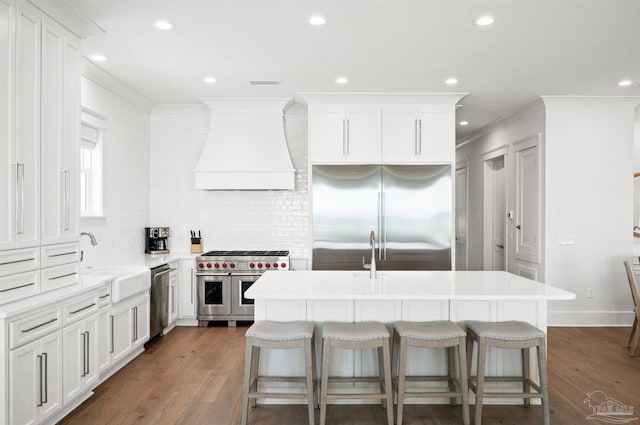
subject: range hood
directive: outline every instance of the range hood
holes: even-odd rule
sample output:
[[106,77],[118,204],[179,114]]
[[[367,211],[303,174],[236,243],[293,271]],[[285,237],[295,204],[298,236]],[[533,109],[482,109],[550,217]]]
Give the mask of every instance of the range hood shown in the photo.
[[284,131],[284,108],[292,99],[274,99],[200,99],[210,108],[210,126],[206,142],[199,161],[195,169],[195,188],[209,190],[268,190],[272,189],[293,190],[295,186],[295,173],[286,142]]

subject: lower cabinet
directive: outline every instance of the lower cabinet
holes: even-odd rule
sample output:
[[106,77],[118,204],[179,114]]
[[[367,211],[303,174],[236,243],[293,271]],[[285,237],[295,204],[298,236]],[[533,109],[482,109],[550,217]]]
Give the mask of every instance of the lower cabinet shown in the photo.
[[190,258],[181,261],[180,266],[180,277],[178,283],[178,291],[179,309],[178,307],[179,318],[184,319],[196,319],[196,287],[195,268],[194,270],[195,263],[194,259]]
[[168,309],[168,321],[170,328],[175,323],[178,317],[178,299],[179,271],[179,266],[177,261],[169,264],[171,270],[169,276],[169,286],[168,303],[167,307]]
[[91,389],[90,387],[98,381],[98,341],[100,337],[98,331],[98,314],[94,315],[75,324],[68,326],[63,329],[63,343],[65,347],[63,388],[65,404],[72,400],[82,393]]
[[110,327],[111,331],[107,339],[110,344],[111,361],[113,365],[149,340],[149,293],[146,293],[141,296],[120,302],[120,303],[113,305],[110,317]]
[[98,312],[98,323],[97,321],[98,328],[97,353],[98,357],[97,362],[98,373],[100,374],[107,370],[112,364],[112,357],[114,343],[113,336],[113,319],[111,313],[111,307],[109,306],[101,308]]
[[60,409],[63,401],[62,392],[62,373],[63,369],[62,360],[62,331],[58,331],[11,351],[9,355],[9,423],[13,425],[35,424],[45,419]]

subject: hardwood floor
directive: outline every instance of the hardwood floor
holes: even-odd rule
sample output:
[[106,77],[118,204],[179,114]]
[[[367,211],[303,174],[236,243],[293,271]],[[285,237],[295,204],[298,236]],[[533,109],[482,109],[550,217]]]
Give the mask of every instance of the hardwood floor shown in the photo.
[[[214,327],[210,328],[178,328],[149,346],[147,351],[97,388],[93,396],[60,423],[65,425],[86,424],[178,424],[237,425],[240,420],[245,327],[231,328]],[[548,335],[548,363],[550,390],[551,422],[556,425],[595,424],[600,422],[586,419],[592,410],[583,402],[591,391],[600,391],[628,406],[634,406],[640,417],[640,356],[629,357],[625,346],[630,328],[550,328]],[[340,406],[330,405],[327,410],[327,424],[346,425],[369,425],[386,424],[385,411],[378,406]],[[460,407],[428,405],[406,405],[404,425],[445,425],[462,423]],[[306,425],[306,406],[258,406],[249,412],[250,425]],[[525,425],[542,423],[538,405],[527,409],[520,406],[485,406],[482,425]],[[320,416],[316,409],[316,422]]]

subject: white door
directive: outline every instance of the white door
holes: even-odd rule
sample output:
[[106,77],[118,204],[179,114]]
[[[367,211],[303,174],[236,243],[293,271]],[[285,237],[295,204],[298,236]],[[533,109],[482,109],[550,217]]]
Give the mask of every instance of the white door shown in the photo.
[[111,342],[112,362],[115,363],[125,356],[130,352],[133,342],[132,311],[130,305],[126,304],[121,308],[114,308],[111,314]]
[[380,162],[382,146],[382,113],[380,108],[351,108],[347,110],[346,132],[346,144],[345,149],[347,162],[374,163]]
[[455,162],[455,113],[453,110],[447,111],[437,111],[421,110],[419,113],[419,127],[420,137],[418,143],[418,158],[419,162],[440,163]]
[[40,341],[36,341],[11,351],[9,357],[9,395],[10,423],[14,425],[24,425],[37,423],[37,413],[38,405],[41,404],[40,394],[41,384],[39,349],[40,345]]
[[84,331],[83,322],[78,322],[63,329],[64,359],[63,367],[64,373],[63,386],[64,402],[65,404],[72,400],[82,392],[83,388],[83,376],[85,372],[85,351],[86,341]]
[[311,162],[344,162],[346,153],[345,134],[345,127],[346,123],[345,110],[340,108],[333,108],[331,109],[323,109],[313,110],[310,114],[310,158]]
[[13,33],[15,8],[13,4],[0,0],[0,34],[4,34],[0,39],[0,198],[1,202],[0,207],[0,249],[8,249],[14,247],[15,232],[14,227],[16,172],[14,161],[13,122],[12,114],[13,108],[13,74],[14,54],[11,34]]
[[195,319],[196,315],[195,304],[196,291],[195,284],[194,261],[192,259],[181,261],[180,268],[180,276],[178,284],[179,316],[181,318],[191,318]]
[[134,325],[134,338],[133,347],[142,346],[149,338],[150,328],[149,317],[150,319],[149,306],[149,297],[147,296],[141,299],[133,306],[135,320]]
[[61,331],[58,331],[41,339],[41,360],[43,367],[42,374],[45,379],[42,384],[43,388],[43,401],[39,415],[41,419],[47,417],[53,414],[61,408],[63,404],[63,339]]
[[108,368],[111,364],[112,334],[112,318],[109,307],[105,307],[98,311],[98,330],[97,338],[98,372],[102,372]]
[[455,228],[456,250],[456,270],[468,270],[467,233],[468,207],[468,169],[466,165],[456,169],[455,186],[456,201],[455,214]]
[[383,111],[383,138],[382,163],[409,163],[417,161],[418,149],[418,132],[417,109],[414,107],[385,107]]
[[484,270],[506,270],[506,255],[507,251],[506,234],[506,210],[507,206],[506,199],[506,180],[505,155],[501,154],[485,160],[484,165],[484,248]]
[[519,145],[516,154],[516,177],[517,181],[516,192],[516,218],[515,232],[516,238],[515,257],[530,262],[539,263],[540,257],[540,170],[538,137],[537,136]]

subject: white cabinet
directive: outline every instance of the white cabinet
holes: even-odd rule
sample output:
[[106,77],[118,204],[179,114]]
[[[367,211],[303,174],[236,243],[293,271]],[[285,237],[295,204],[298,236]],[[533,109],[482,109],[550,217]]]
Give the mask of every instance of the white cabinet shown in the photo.
[[9,423],[13,425],[34,424],[38,423],[54,413],[62,406],[62,336],[61,331],[57,331],[9,352],[9,391]]
[[13,1],[0,0],[0,33],[8,35],[0,37],[0,199],[6,200],[0,208],[0,250],[23,247],[37,246],[40,241],[40,78],[40,45],[41,21],[35,13],[22,4],[17,8]]
[[182,319],[196,319],[196,286],[195,271],[194,267],[195,263],[194,259],[183,259],[180,264],[180,275],[178,291],[179,307],[179,317]]
[[331,163],[335,162],[364,163],[379,162],[381,149],[381,134],[382,112],[381,107],[369,106],[325,106],[311,108],[309,116],[310,154],[310,160],[314,163]]
[[79,238],[79,129],[80,95],[79,89],[80,79],[79,71],[80,67],[79,40],[54,23],[44,22],[42,30],[42,68],[48,71],[42,75],[42,140],[41,144],[42,154],[41,174],[42,212],[42,244],[49,244],[73,241]]
[[113,317],[111,314],[111,306],[102,307],[98,312],[97,325],[97,369],[99,374],[105,371],[110,367],[112,363],[113,335]]
[[169,287],[168,306],[167,304],[168,311],[169,325],[172,326],[176,321],[178,317],[178,297],[179,265],[177,261],[169,264],[171,270],[169,274]]
[[92,316],[72,325],[68,326],[63,329],[63,343],[65,348],[64,367],[63,391],[65,404],[71,401],[84,392],[91,389],[92,385],[98,382],[98,316],[94,313]]
[[125,357],[138,348],[143,346],[149,339],[149,293],[147,292],[137,297],[126,300],[112,306],[112,310],[110,318],[110,322],[111,333],[110,338],[111,350],[111,361],[113,365]]
[[390,106],[384,108],[383,115],[382,163],[450,163],[455,161],[455,111],[453,106],[422,106],[410,105],[398,107]]

